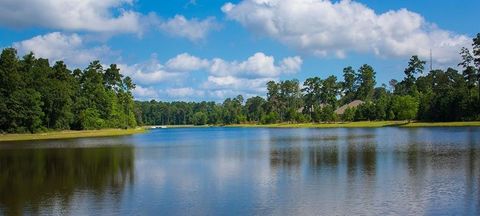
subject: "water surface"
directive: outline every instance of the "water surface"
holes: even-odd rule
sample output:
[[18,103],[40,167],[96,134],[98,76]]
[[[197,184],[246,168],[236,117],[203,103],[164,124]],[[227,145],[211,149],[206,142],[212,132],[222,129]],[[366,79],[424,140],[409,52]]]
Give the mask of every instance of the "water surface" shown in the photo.
[[304,215],[480,215],[480,128],[435,128],[321,129],[197,128],[152,130],[150,133],[124,137],[5,143],[0,144],[0,215],[45,214],[86,215]]

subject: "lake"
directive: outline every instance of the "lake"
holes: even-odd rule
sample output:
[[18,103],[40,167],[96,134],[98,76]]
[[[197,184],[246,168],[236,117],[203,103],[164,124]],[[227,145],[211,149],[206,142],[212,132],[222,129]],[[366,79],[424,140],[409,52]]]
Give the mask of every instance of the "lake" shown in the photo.
[[480,128],[416,128],[412,129],[388,127],[372,129],[284,129],[262,128],[185,128],[152,130],[148,133],[122,137],[5,143],[0,143],[0,215],[44,214],[63,215],[480,215]]

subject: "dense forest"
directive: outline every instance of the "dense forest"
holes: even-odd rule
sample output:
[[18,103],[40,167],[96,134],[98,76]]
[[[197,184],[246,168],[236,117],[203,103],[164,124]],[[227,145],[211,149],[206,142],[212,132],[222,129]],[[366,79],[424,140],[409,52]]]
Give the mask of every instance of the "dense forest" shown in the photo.
[[7,48],[2,51],[0,58],[0,132],[35,132],[49,130],[82,129],[117,128],[135,127],[137,125],[134,113],[134,103],[131,91],[136,87],[130,78],[121,76],[119,68],[113,64],[105,70],[99,61],[94,61],[84,70],[76,69],[72,71],[61,61],[57,61],[52,67],[47,59],[37,58],[31,53],[19,58],[14,48]]
[[[346,67],[343,71],[343,80],[333,75],[325,78],[316,77],[308,78],[301,84],[299,80],[294,79],[277,82],[273,81],[266,83],[267,98],[258,96],[245,99],[241,94],[234,98],[226,98],[223,103],[207,102],[182,102],[134,101],[132,94],[135,85],[130,77],[123,77],[115,63],[105,69],[98,61],[94,61],[84,70],[76,69],[72,71],[61,61],[57,61],[52,67],[47,59],[37,58],[31,53],[19,58],[14,48],[7,48],[2,51],[0,58],[0,132],[35,132],[48,130],[116,128],[134,127],[138,124],[143,125],[176,125],[193,124],[197,125],[212,124],[216,125],[246,123],[311,122],[357,121],[366,120],[407,120],[436,121],[463,121],[480,120],[480,33],[473,39],[472,50],[463,47],[460,53],[462,60],[456,67],[445,70],[431,70],[425,74],[425,62],[415,55],[411,57],[404,71],[405,77],[402,81],[391,80],[388,85],[377,86],[376,72],[372,66],[366,64],[357,69]],[[336,111],[339,107],[354,101],[362,101],[358,106],[347,107],[340,115]]]
[[[155,101],[135,102],[135,109],[136,118],[139,123],[148,125],[211,124],[266,123],[289,122],[322,122],[376,120],[407,120],[436,121],[463,121],[480,120],[480,33],[473,39],[472,50],[463,47],[460,51],[462,61],[457,65],[446,70],[431,70],[426,73],[425,62],[417,56],[411,57],[404,71],[405,75],[403,81],[391,80],[388,85],[384,84],[378,87],[375,79],[376,71],[370,65],[364,65],[356,70],[351,67],[346,67],[343,71],[343,79],[339,80],[335,75],[324,78],[314,77],[304,80],[303,85],[296,79],[277,82],[271,81],[266,84],[267,92],[266,99],[260,96],[245,99],[240,95],[234,98],[227,98],[221,105],[214,102],[163,102]],[[347,107],[343,114],[338,115],[335,111],[338,107],[356,100],[365,102],[355,107]]]

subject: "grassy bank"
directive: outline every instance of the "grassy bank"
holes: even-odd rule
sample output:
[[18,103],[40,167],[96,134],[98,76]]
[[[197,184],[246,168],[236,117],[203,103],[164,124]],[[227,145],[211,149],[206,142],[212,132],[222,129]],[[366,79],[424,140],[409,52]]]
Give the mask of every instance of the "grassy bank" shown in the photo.
[[231,125],[228,127],[253,127],[276,128],[373,128],[377,127],[396,126],[401,125],[407,123],[402,121],[362,121],[358,122],[347,122],[343,123],[339,122],[335,123],[288,123],[268,124],[264,125],[258,124],[241,124]]
[[414,122],[403,125],[400,127],[480,127],[480,121],[473,121],[469,122]]
[[246,127],[269,128],[373,128],[393,126],[410,128],[421,127],[480,127],[480,121],[470,122],[413,122],[409,123],[405,121],[360,121],[358,122],[351,122],[339,123],[341,122],[333,123],[283,123],[262,125],[260,124],[242,124],[230,125],[227,127]]
[[129,135],[146,132],[146,129],[142,128],[138,128],[134,129],[109,129],[93,130],[71,131],[56,131],[44,133],[30,134],[0,134],[0,142],[5,141],[23,141],[36,140],[59,139],[81,138],[90,137],[99,137],[116,136]]

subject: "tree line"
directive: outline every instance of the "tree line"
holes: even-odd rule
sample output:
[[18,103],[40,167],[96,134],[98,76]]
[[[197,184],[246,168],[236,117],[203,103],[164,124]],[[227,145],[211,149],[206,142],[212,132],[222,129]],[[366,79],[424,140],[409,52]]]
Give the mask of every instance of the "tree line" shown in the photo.
[[[242,95],[232,98],[225,99],[223,103],[207,102],[181,102],[135,101],[135,115],[138,122],[145,125],[219,124],[260,123],[265,124],[283,122],[324,122],[347,121],[376,120],[410,120],[433,121],[465,121],[480,120],[480,33],[473,39],[472,50],[463,47],[460,52],[462,60],[457,67],[451,67],[445,70],[436,69],[425,72],[425,61],[416,56],[411,57],[404,71],[405,77],[400,81],[393,79],[387,84],[376,87],[376,72],[372,66],[365,64],[356,70],[351,67],[344,68],[342,81],[333,75],[325,78],[313,77],[306,79],[302,86],[298,79],[286,80],[278,82],[271,81],[266,84],[267,93],[266,99],[258,96],[249,98],[245,100]],[[341,115],[334,112],[338,107],[358,100],[364,102],[357,106],[347,107]],[[459,71],[453,68],[461,68]]]
[[36,58],[32,52],[20,58],[14,48],[4,48],[0,56],[0,132],[18,133],[27,132],[36,132],[50,130],[116,128],[134,127],[137,125],[134,113],[134,102],[132,94],[135,85],[130,77],[123,77],[118,67],[114,63],[105,69],[99,61],[92,61],[85,70],[76,69],[71,71],[63,61],[57,61],[51,66],[48,59]]
[[[115,63],[106,68],[98,61],[93,61],[84,69],[69,70],[63,61],[57,61],[51,66],[48,59],[36,58],[32,52],[20,58],[12,47],[3,49],[0,58],[0,132],[35,132],[48,130],[116,128],[126,128],[138,125],[154,125],[213,124],[217,125],[246,123],[313,122],[355,121],[368,120],[410,120],[433,121],[461,121],[480,120],[480,33],[473,39],[472,50],[463,47],[460,52],[462,60],[458,65],[459,71],[451,67],[445,70],[436,69],[424,74],[426,62],[415,56],[411,57],[404,71],[405,77],[400,81],[392,80],[386,85],[377,86],[375,68],[366,64],[356,69],[349,67],[343,68],[343,77],[329,76],[325,78],[313,77],[306,79],[302,84],[297,79],[278,81],[269,81],[266,85],[266,98],[258,96],[245,99],[242,95],[225,99],[223,103],[207,102],[190,102],[134,101],[132,94],[135,85],[130,77],[123,77]],[[340,114],[336,111],[340,106],[357,101],[362,101],[355,106],[348,107]]]

